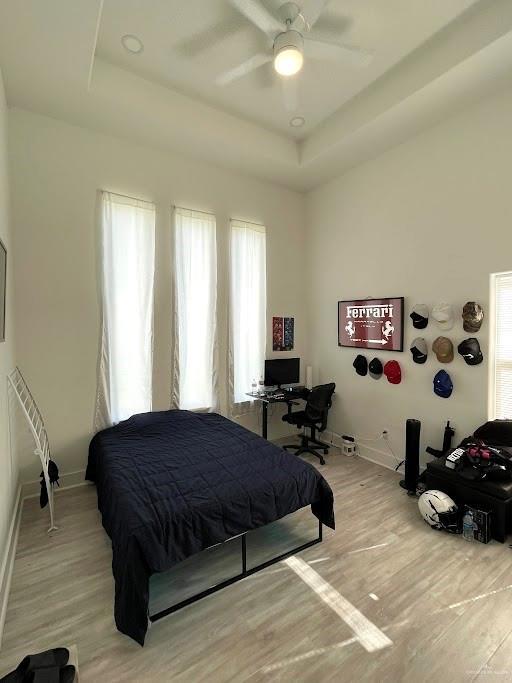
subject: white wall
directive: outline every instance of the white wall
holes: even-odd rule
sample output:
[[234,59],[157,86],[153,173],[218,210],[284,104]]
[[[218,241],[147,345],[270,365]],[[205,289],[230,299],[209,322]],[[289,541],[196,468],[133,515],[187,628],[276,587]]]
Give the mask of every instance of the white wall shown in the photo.
[[[458,354],[450,365],[441,366],[431,352],[426,365],[413,364],[408,348],[414,336],[424,336],[430,343],[442,332],[432,323],[423,331],[414,329],[408,315],[416,301],[430,305],[443,300],[453,303],[459,316],[466,300],[479,300],[488,314],[489,273],[512,269],[512,203],[511,180],[512,152],[512,90],[484,102],[325,185],[308,195],[310,291],[312,361],[322,380],[336,380],[337,393],[328,428],[372,437],[387,428],[391,433],[391,445],[401,460],[404,452],[405,419],[413,416],[423,422],[422,444],[440,448],[444,421],[451,419],[461,439],[487,419],[487,362],[469,368]],[[402,365],[403,383],[391,386],[384,377],[378,381],[357,376],[351,365],[358,351],[337,346],[337,300],[368,297],[406,296],[405,353],[365,353],[369,360],[376,355],[384,362],[395,357]],[[455,389],[450,399],[441,399],[432,392],[432,377],[443,366],[451,375]],[[467,336],[477,336],[487,358],[489,327],[487,317],[478,335],[464,333],[460,317],[450,335],[455,345]],[[365,454],[394,465],[383,441],[368,444]]]
[[[264,223],[268,230],[268,355],[271,348],[271,315],[291,315],[296,317],[296,348],[292,354],[308,360],[307,318],[305,311],[305,234],[303,197],[291,191],[183,157],[140,146],[22,110],[10,110],[13,217],[16,228],[17,290],[18,361],[42,409],[54,454],[63,472],[71,472],[85,467],[95,399],[99,319],[96,279],[95,237],[95,206],[97,189],[105,189],[154,201],[157,206],[157,259],[160,264],[155,303],[155,337],[154,409],[169,408],[170,380],[170,286],[170,208],[172,204],[213,212],[217,216],[219,272],[219,320],[221,377],[225,375],[227,318],[227,261],[229,217],[235,217]],[[290,433],[276,412],[270,436]],[[37,464],[24,460],[23,479],[37,476]],[[243,423],[258,430],[255,418],[244,418]]]
[[5,98],[1,70],[0,72],[0,237],[7,250],[7,273],[8,277],[6,292],[6,341],[0,344],[0,567],[10,524],[17,486],[18,473],[15,455],[11,453],[9,434],[9,425],[7,403],[7,391],[6,376],[15,366],[14,351],[13,288],[13,253],[10,229],[9,206],[9,192],[7,134],[7,108]]

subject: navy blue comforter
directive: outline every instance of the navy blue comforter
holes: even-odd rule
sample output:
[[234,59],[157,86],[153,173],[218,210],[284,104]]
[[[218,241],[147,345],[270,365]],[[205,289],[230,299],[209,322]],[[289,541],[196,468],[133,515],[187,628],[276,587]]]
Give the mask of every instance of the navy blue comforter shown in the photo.
[[217,414],[199,414],[186,411],[172,410],[137,415],[96,435],[90,445],[86,478],[96,483],[103,526],[112,540],[115,587],[115,618],[118,629],[143,645],[148,621],[149,578],[152,573],[165,571],[184,559],[228,538],[274,521],[307,505],[311,505],[312,512],[325,524],[334,529],[333,495],[329,485],[314,467],[235,423]]

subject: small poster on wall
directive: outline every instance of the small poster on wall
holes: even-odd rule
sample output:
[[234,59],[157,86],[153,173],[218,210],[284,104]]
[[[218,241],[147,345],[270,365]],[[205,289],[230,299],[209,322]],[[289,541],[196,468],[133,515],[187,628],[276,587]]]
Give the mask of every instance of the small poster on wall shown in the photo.
[[294,347],[294,317],[273,317],[273,351],[291,351]]
[[390,298],[338,301],[338,346],[395,351],[403,351],[403,331],[404,297]]

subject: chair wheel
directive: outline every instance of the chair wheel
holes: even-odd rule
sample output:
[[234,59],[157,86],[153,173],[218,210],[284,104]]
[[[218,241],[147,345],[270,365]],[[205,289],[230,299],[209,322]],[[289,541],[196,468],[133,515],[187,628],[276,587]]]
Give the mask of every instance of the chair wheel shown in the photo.
[[322,457],[320,460],[320,464],[323,465],[325,465],[325,461]]
[[325,455],[328,454],[328,449],[324,449],[323,452]]

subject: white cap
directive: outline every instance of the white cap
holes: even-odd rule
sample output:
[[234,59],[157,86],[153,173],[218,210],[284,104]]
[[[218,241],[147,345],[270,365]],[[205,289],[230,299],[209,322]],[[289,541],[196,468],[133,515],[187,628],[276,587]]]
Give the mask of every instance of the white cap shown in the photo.
[[452,329],[454,322],[454,316],[452,307],[450,304],[442,302],[435,305],[432,309],[432,316],[441,330],[448,330]]

